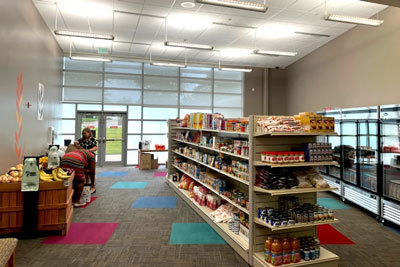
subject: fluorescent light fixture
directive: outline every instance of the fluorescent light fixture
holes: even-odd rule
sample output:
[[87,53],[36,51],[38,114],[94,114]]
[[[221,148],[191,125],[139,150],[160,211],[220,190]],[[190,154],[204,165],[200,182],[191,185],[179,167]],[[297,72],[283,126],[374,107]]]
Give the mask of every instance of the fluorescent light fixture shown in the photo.
[[78,60],[89,61],[106,62],[112,62],[112,60],[107,58],[93,57],[74,56],[71,56],[70,59],[73,60]]
[[268,8],[265,4],[253,3],[245,1],[233,0],[196,0],[196,2],[202,4],[206,4],[220,6],[234,8],[252,11],[262,12],[266,12]]
[[243,72],[251,72],[252,70],[253,69],[243,68],[234,68],[226,67],[223,67],[219,68],[219,70],[224,71],[228,71]]
[[348,23],[355,24],[359,24],[371,26],[380,26],[385,21],[381,20],[358,17],[340,15],[329,14],[325,16],[325,20]]
[[250,26],[244,25],[234,24],[224,23],[218,22],[214,22],[211,24],[222,26],[234,27],[243,28],[253,29],[257,29],[257,27]]
[[329,38],[330,36],[331,35],[323,34],[314,33],[304,32],[294,32],[295,34],[299,34],[304,35],[318,37],[325,37]]
[[78,32],[63,30],[56,30],[53,32],[57,35],[60,35],[78,37],[88,38],[97,39],[110,40],[114,40],[114,36],[112,35],[102,34],[92,33],[82,32]]
[[175,67],[186,68],[186,64],[175,63],[167,62],[151,62],[150,64],[154,66],[160,66],[171,67]]
[[166,46],[178,47],[185,48],[195,49],[206,50],[213,50],[214,47],[210,45],[199,44],[187,43],[181,43],[165,41],[164,44]]
[[254,54],[264,55],[275,56],[286,56],[293,57],[297,55],[297,52],[278,51],[262,50],[254,50]]

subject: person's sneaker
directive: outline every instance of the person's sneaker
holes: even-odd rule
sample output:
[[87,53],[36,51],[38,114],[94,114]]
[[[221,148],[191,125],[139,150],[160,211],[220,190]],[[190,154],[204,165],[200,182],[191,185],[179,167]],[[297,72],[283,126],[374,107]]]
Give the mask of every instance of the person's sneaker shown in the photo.
[[96,192],[96,188],[91,188],[90,191],[91,195],[95,194]]
[[74,207],[81,207],[86,205],[88,203],[74,203]]

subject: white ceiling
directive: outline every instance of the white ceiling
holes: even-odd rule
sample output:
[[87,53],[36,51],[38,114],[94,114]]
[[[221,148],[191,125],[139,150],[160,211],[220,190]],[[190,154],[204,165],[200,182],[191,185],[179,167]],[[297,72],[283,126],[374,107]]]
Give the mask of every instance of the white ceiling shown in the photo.
[[[182,0],[60,0],[56,1],[34,0],[36,7],[53,33],[56,27],[56,12],[57,8],[57,29],[64,29],[75,31],[111,34],[115,36],[115,41],[106,41],[72,37],[72,53],[97,53],[98,47],[107,47],[111,55],[116,56],[149,59],[151,53],[153,59],[183,61],[185,57],[185,49],[162,46],[165,39],[165,20],[161,18],[119,13],[112,10],[125,11],[167,17],[168,41],[195,43],[213,45],[217,51],[206,51],[186,49],[187,61],[216,64],[221,50],[221,64],[232,65],[269,67],[286,67],[347,31],[356,25],[332,22],[323,20],[324,8],[324,0],[266,0],[269,10],[264,13],[207,5],[196,4],[194,8],[188,9],[181,7]],[[328,12],[344,15],[372,17],[387,6],[356,0],[327,0]],[[254,48],[267,50],[294,51],[298,52],[297,57],[275,57],[250,54]],[[54,35],[64,52],[69,53],[71,41],[70,37]],[[211,22],[235,24],[257,27],[257,31],[253,29],[215,25]],[[294,31],[307,32],[332,35],[328,38],[298,35]],[[263,0],[246,0],[250,2],[263,2]]]

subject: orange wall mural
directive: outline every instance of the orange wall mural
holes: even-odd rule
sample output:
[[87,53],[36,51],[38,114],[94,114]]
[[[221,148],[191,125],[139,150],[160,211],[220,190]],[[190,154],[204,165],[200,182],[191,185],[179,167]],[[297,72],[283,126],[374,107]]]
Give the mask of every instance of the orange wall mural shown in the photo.
[[22,132],[23,115],[22,115],[23,93],[23,77],[22,72],[17,79],[16,98],[16,120],[18,128],[15,132],[15,142],[14,147],[18,162],[22,163],[25,150],[25,145],[22,149],[22,145],[20,144]]

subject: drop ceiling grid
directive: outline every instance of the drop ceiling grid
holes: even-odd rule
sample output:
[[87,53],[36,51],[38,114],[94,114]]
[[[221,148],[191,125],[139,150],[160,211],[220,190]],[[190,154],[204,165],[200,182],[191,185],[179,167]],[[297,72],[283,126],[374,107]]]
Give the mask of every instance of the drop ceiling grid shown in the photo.
[[[114,9],[119,10],[164,16],[170,11],[169,18],[181,14],[188,14],[208,17],[213,21],[227,23],[250,25],[263,28],[273,24],[290,25],[299,31],[322,33],[333,35],[329,38],[318,38],[310,36],[294,35],[278,38],[271,38],[262,34],[262,30],[257,33],[256,48],[263,49],[298,51],[298,56],[294,58],[282,57],[268,57],[256,55],[222,57],[223,63],[241,65],[273,67],[277,64],[281,67],[287,66],[353,27],[355,25],[327,21],[323,20],[324,0],[266,0],[269,10],[265,13],[253,12],[207,5],[200,5],[196,3],[196,7],[192,9],[184,9],[179,5],[185,0],[177,0],[173,6],[174,0],[114,0]],[[152,44],[151,51],[154,58],[158,57],[166,59],[177,60],[184,59],[185,54],[183,49],[161,47],[164,40],[164,19],[142,16],[114,13],[114,27],[112,27],[112,11],[101,17],[90,17],[89,21],[93,32],[115,34],[115,42],[94,40],[84,41],[74,38],[73,45],[73,52],[89,52],[96,53],[98,47],[106,47],[119,56],[131,56],[149,58],[150,46],[121,43],[117,41],[132,42],[138,42]],[[216,49],[237,48],[252,50],[254,46],[254,30],[242,28],[236,28],[211,24],[200,29],[192,29],[184,24],[177,27],[168,24],[168,40],[181,42],[185,41],[213,45]],[[352,2],[341,0],[328,0],[328,10],[341,14],[370,17],[385,8],[385,6],[358,1]],[[60,8],[58,28],[85,32],[89,31],[88,20],[86,16],[64,11]],[[55,11],[54,2],[35,0],[35,4],[50,29],[54,31]],[[218,53],[207,51],[188,50],[187,55],[188,60],[214,63],[218,61]],[[70,37],[55,36],[65,53],[69,51]],[[95,3],[112,10],[113,0],[102,0]]]

